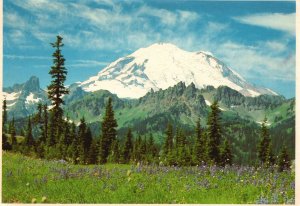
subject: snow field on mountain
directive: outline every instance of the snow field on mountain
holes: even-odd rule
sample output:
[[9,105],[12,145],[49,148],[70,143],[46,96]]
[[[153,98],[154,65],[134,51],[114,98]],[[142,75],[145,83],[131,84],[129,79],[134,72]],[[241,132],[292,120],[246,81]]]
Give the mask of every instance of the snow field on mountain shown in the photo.
[[110,64],[96,75],[79,84],[85,91],[90,92],[101,90],[107,90],[117,95],[121,98],[138,98],[143,96],[152,89],[156,91],[160,89],[166,89],[171,86],[175,85],[181,81],[188,85],[193,82],[196,87],[200,89],[210,85],[216,88],[222,85],[227,86],[235,90],[240,92],[246,96],[257,96],[263,93],[268,93],[275,94],[273,91],[262,88],[256,88],[250,84],[236,72],[231,69],[207,52],[193,52],[185,51],[169,43],[156,43],[146,48],[142,48],[127,56],[121,58]]

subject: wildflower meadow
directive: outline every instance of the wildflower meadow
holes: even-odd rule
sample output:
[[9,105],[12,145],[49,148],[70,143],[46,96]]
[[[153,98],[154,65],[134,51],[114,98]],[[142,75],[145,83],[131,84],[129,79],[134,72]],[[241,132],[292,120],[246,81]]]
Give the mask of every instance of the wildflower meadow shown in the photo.
[[294,169],[282,172],[279,172],[271,167],[267,168],[242,166],[237,166],[233,165],[220,168],[216,166],[207,166],[181,167],[157,165],[143,165],[139,163],[134,165],[124,164],[89,165],[76,165],[70,164],[64,161],[36,159],[9,152],[3,152],[3,170],[2,174],[3,182],[3,202],[18,203],[224,203],[230,203],[283,204],[281,203],[291,204],[295,203],[295,174]]

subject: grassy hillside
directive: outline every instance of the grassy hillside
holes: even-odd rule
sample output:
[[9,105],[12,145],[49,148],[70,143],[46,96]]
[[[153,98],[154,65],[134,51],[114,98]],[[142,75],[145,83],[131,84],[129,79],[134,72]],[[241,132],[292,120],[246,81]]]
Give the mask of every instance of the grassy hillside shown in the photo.
[[81,166],[83,165],[72,165],[59,161],[50,161],[30,158],[17,154],[3,152],[2,193],[2,201],[5,203],[29,203],[34,202],[57,203],[294,203],[295,199],[295,171],[279,173],[273,171],[260,168],[256,169],[251,167],[238,167],[234,166],[225,168],[209,167],[190,167],[186,168],[155,166],[129,165],[115,165],[117,164]]

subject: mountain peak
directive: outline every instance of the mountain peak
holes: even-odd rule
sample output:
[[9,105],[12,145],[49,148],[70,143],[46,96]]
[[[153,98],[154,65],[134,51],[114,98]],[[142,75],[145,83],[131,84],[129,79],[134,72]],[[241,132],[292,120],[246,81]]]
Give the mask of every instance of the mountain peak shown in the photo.
[[257,87],[249,83],[236,72],[227,66],[222,61],[212,56],[211,52],[192,52],[186,51],[170,43],[156,43],[144,48],[141,48],[129,55],[121,58],[110,64],[96,75],[79,84],[86,92],[91,92],[99,90],[107,90],[117,95],[122,98],[138,98],[144,96],[151,88],[155,91],[173,86],[182,81],[187,85],[194,83],[195,87],[200,89],[210,85],[216,88],[223,85],[231,88],[241,93],[246,96],[257,96],[263,94],[268,94],[275,95],[271,91],[264,88]]
[[39,80],[39,78],[35,76],[31,76],[29,80],[28,79],[25,83],[19,84],[15,84],[11,87],[9,87],[3,88],[3,91],[6,92],[10,93],[15,92],[25,91],[32,92],[39,92],[41,90]]
[[163,56],[167,55],[171,56],[176,54],[177,53],[187,52],[174,45],[175,44],[160,42],[162,43],[155,43],[147,47],[139,49],[130,55],[131,56],[138,58],[151,57],[159,55],[163,55]]
[[40,87],[39,78],[35,76],[32,76],[24,85],[24,86],[23,90],[30,92],[38,92],[40,91]]
[[157,42],[159,43],[155,43],[147,47],[149,49],[153,49],[158,48],[162,49],[160,48],[169,49],[178,49],[180,48],[175,45],[171,43],[163,42]]

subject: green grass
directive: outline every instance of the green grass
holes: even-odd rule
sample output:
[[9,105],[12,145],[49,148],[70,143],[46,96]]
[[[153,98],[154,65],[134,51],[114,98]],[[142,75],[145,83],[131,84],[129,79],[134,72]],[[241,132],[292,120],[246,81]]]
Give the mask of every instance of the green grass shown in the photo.
[[42,197],[46,197],[46,203],[254,203],[258,202],[279,203],[293,203],[295,195],[294,192],[294,172],[286,172],[282,173],[272,172],[262,169],[256,169],[248,167],[231,167],[227,168],[205,167],[190,167],[182,168],[151,166],[123,165],[112,164],[102,165],[88,165],[90,166],[68,164],[57,161],[50,161],[30,158],[17,154],[3,152],[3,173],[2,192],[3,202],[8,203],[16,202],[21,203],[31,203],[34,197],[37,202],[42,202]]

